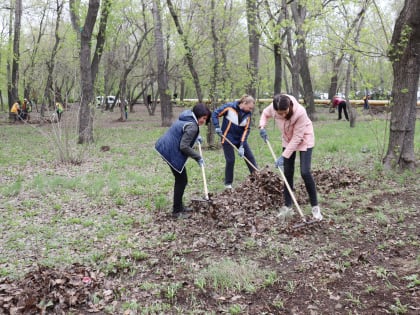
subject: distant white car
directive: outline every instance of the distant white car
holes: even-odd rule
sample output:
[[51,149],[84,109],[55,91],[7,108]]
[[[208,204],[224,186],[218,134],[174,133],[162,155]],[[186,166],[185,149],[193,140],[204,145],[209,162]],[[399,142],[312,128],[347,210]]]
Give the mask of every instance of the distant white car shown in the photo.
[[104,96],[97,96],[96,99],[96,107],[98,108],[102,106],[104,102]]
[[110,105],[114,104],[115,98],[115,96],[109,95],[111,96],[107,96],[106,99],[106,103],[108,106],[112,106]]

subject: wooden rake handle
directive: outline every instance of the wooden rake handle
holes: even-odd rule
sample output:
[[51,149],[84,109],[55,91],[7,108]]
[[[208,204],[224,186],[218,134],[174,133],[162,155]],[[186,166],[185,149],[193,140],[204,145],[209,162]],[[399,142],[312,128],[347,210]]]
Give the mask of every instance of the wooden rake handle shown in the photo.
[[[301,209],[289,184],[282,170],[281,171],[281,167],[277,167],[280,172],[282,178],[286,186],[299,213],[299,214],[303,220],[304,222],[305,220],[305,218],[303,213]],[[266,142],[273,157],[275,162],[277,161],[277,158],[272,148],[270,143],[267,138]]]
[[[206,178],[205,172],[204,165],[201,165],[202,174],[204,187],[205,199],[208,200],[209,200],[208,190]],[[199,141],[198,143],[199,153],[201,157],[202,158],[203,158],[201,145]]]
[[[240,151],[239,150],[226,136],[222,135],[223,139],[229,143],[236,151]],[[259,172],[259,169],[244,156],[243,157],[248,164],[252,166],[251,167],[256,171]]]

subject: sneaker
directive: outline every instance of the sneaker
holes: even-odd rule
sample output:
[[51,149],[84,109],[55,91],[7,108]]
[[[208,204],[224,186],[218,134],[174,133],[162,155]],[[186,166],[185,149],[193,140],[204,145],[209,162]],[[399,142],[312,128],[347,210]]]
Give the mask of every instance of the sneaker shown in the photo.
[[280,208],[279,213],[278,212],[277,217],[283,217],[283,218],[292,216],[294,213],[293,209],[291,208],[293,207],[283,206],[284,207]]
[[323,217],[321,213],[320,208],[319,206],[315,206],[311,208],[313,209],[312,210],[313,218],[319,221],[320,221],[324,218]]
[[225,189],[232,189],[232,185],[230,184],[226,184],[225,187]]

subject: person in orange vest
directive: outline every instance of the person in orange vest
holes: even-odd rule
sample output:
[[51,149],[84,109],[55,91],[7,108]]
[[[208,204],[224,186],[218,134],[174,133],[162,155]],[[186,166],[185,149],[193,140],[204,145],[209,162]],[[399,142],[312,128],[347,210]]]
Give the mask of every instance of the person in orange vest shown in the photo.
[[56,111],[58,119],[58,121],[61,121],[62,112],[64,111],[63,106],[60,102],[57,102],[56,105]]
[[15,124],[18,119],[21,119],[20,114],[21,113],[20,104],[21,103],[18,99],[12,106],[10,111],[13,115]]
[[367,94],[367,95],[363,97],[364,106],[364,110],[369,110],[370,106],[369,105],[370,94]]
[[21,111],[22,111],[21,115],[22,119],[29,121],[30,117],[29,113],[32,111],[31,103],[25,98],[22,105]]

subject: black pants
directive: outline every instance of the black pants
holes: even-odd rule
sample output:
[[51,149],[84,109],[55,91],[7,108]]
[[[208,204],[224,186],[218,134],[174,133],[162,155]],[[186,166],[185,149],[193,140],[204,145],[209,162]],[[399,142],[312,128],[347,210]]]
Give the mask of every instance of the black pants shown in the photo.
[[[311,173],[311,168],[312,148],[310,148],[305,151],[300,151],[300,168],[301,176],[305,184],[306,189],[310,199],[311,206],[315,206],[318,205],[316,186],[315,182]],[[288,158],[284,158],[284,174],[290,187],[293,192],[293,182],[295,165],[296,151]],[[285,206],[290,207],[292,206],[292,199],[290,193],[285,185],[284,192]]]
[[349,120],[347,111],[346,106],[346,102],[344,101],[342,102],[340,102],[338,106],[338,120],[341,120],[342,116],[342,111],[344,111],[344,115],[347,121]]
[[183,207],[183,197],[185,189],[188,183],[186,168],[185,167],[181,173],[180,173],[174,169],[170,166],[170,168],[175,178],[174,188],[173,201],[173,212],[178,212],[182,211]]
[[[226,162],[225,169],[225,185],[229,185],[233,183],[234,172],[235,158],[235,149],[229,143],[225,142],[223,145],[223,149]],[[251,150],[247,142],[243,142],[244,151],[244,155],[256,168],[257,166],[255,159]],[[245,161],[250,172],[251,174],[255,171],[253,167],[245,160]]]

